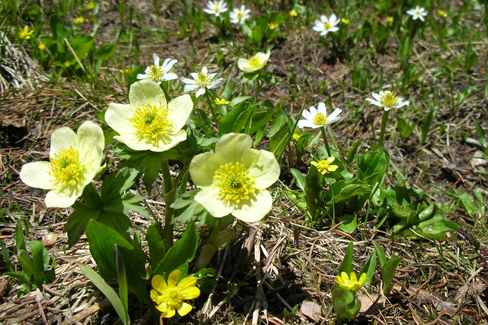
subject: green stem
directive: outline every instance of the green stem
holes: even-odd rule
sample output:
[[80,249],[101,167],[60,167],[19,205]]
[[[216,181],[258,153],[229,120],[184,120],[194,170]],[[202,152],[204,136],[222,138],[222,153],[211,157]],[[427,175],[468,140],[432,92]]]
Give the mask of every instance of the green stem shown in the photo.
[[331,153],[328,142],[327,137],[325,131],[325,126],[324,126],[320,128],[321,132],[324,142],[328,156],[330,157],[332,156]]
[[383,115],[382,123],[381,125],[380,138],[378,144],[377,149],[381,150],[383,145],[385,131],[388,119],[389,113],[389,111],[385,111]]
[[219,118],[219,114],[215,109],[215,105],[217,105],[213,102],[212,101],[210,95],[208,94],[208,90],[207,92],[206,90],[205,95],[204,95],[210,110],[215,121],[216,122],[218,122]]
[[169,172],[169,168],[168,161],[164,160],[162,164],[163,184],[163,191],[165,206],[165,221],[163,233],[164,233],[164,239],[166,251],[167,251],[172,247],[173,243],[173,226],[172,221],[174,209],[170,207],[175,200],[176,191],[173,187],[173,181]]
[[261,92],[262,84],[261,79],[260,81],[260,77],[259,76],[256,80],[257,84],[256,86],[255,97],[256,101],[258,100],[260,92]]

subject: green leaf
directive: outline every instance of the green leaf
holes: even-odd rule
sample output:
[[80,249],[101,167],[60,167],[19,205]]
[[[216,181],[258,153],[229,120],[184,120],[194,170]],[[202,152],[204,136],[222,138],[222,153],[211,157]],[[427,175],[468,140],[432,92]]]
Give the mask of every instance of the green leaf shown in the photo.
[[220,120],[218,130],[219,128],[219,133],[218,131],[219,136],[233,132],[235,124],[236,124],[237,120],[242,113],[250,109],[249,104],[250,103],[242,103],[236,107],[231,111],[228,113]]
[[84,233],[88,222],[92,219],[97,220],[102,212],[102,209],[92,208],[79,202],[75,202],[73,206],[75,210],[68,218],[68,221],[65,225],[64,230],[68,235],[68,244],[70,247],[74,245]]
[[381,179],[386,172],[388,167],[389,162],[389,158],[387,154],[383,151],[381,152],[369,152],[362,156],[357,156],[357,165],[358,169],[357,174],[357,178],[362,180],[371,185],[375,185],[377,181]]
[[56,15],[51,15],[50,20],[50,26],[53,37],[56,41],[61,43],[64,42],[64,38],[66,37],[66,30],[60,18]]
[[130,319],[128,313],[124,307],[123,303],[112,287],[107,284],[102,277],[93,270],[79,263],[76,263],[81,270],[82,273],[103,293],[111,303],[117,313],[122,321],[126,325],[130,325]]
[[189,222],[185,232],[181,239],[176,242],[175,245],[170,248],[163,259],[154,271],[154,274],[167,275],[172,271],[178,268],[182,265],[193,259],[195,255],[198,244],[198,232],[196,227],[193,222]]
[[143,180],[147,192],[151,194],[152,185],[158,176],[161,168],[161,160],[158,155],[148,155],[141,161],[141,168],[144,173]]
[[164,241],[158,229],[155,225],[151,225],[147,230],[146,234],[146,238],[148,242],[150,260],[152,269],[156,269],[158,264],[162,261],[166,253],[165,248]]
[[101,199],[106,205],[115,198],[119,198],[121,194],[127,190],[134,185],[136,179],[139,173],[137,169],[130,169],[125,167],[125,168],[120,169],[106,177],[103,182],[101,190]]
[[229,106],[234,107],[244,101],[252,97],[250,96],[241,96],[239,97],[233,98],[229,104]]
[[386,262],[386,256],[383,250],[376,242],[372,241],[372,243],[375,249],[378,256],[379,263],[380,265],[380,269],[381,267],[382,269]]
[[332,302],[334,311],[338,320],[339,325],[342,322],[344,318],[352,319],[356,318],[361,306],[360,302],[355,303],[355,295],[353,292],[343,289],[336,285],[335,289],[332,292]]
[[96,208],[98,209],[102,207],[103,207],[103,203],[101,200],[100,196],[96,190],[95,186],[92,182],[85,187],[85,188],[82,195],[82,198],[86,205],[92,208]]
[[371,186],[357,179],[352,180],[347,182],[341,181],[335,183],[330,186],[333,188],[333,193],[335,194],[334,199],[329,201],[328,204],[330,204],[333,202],[337,203],[341,201],[349,200],[352,196],[358,196],[370,193],[372,189]]
[[117,45],[115,44],[106,44],[99,46],[96,51],[96,55],[97,59],[101,59],[103,61],[110,59],[115,52],[117,48]]
[[10,272],[14,272],[14,269],[10,259],[10,257],[8,253],[7,249],[3,241],[0,243],[2,249],[2,253],[7,266],[10,271]]
[[401,257],[394,257],[389,260],[385,262],[383,266],[381,268],[381,274],[383,281],[383,292],[386,296],[389,293],[391,284],[395,273],[398,266],[401,262],[403,258]]
[[26,251],[26,247],[23,231],[20,219],[16,224],[15,236],[16,244],[16,252],[19,256],[22,251]]
[[347,247],[345,255],[341,264],[339,268],[338,272],[339,276],[342,272],[346,272],[348,275],[353,272],[352,263],[354,251],[354,246],[353,242],[350,242]]
[[128,309],[128,295],[127,276],[123,260],[117,245],[115,245],[115,256],[117,271],[117,277],[119,285],[119,290],[120,298],[122,302],[124,308],[125,314],[125,318],[129,320]]
[[339,216],[339,222],[343,222],[340,226],[341,230],[345,232],[350,234],[354,232],[357,228],[357,215],[356,213],[352,214],[354,215],[348,214],[341,216]]
[[428,134],[430,130],[430,126],[432,125],[432,122],[436,113],[436,111],[435,109],[431,109],[422,123],[421,130],[422,131],[420,144],[421,146],[424,145],[427,138]]
[[358,278],[362,275],[360,274],[366,273],[367,278],[363,285],[364,286],[366,286],[370,284],[373,278],[376,266],[376,253],[373,253],[368,259],[366,263],[363,266],[358,274]]
[[290,171],[298,187],[304,192],[305,192],[306,183],[306,179],[300,171],[296,169],[292,168],[291,167]]
[[355,160],[357,152],[359,147],[362,142],[363,141],[359,140],[353,146],[349,152],[347,156],[347,160],[346,161],[347,165],[351,165],[351,163]]

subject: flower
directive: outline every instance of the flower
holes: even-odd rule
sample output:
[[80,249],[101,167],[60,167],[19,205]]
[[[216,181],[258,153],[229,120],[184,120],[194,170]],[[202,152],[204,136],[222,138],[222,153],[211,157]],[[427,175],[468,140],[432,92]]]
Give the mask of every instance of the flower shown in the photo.
[[250,58],[248,59],[240,58],[238,61],[238,65],[241,70],[247,73],[250,73],[260,69],[263,68],[269,59],[270,55],[270,51],[269,50],[266,54],[261,52],[259,52]]
[[231,214],[238,219],[248,222],[255,222],[261,220],[272,208],[272,199],[270,194],[266,189],[278,180],[280,173],[280,167],[274,155],[270,151],[251,149],[252,140],[249,135],[237,133],[230,133],[221,137],[216,144],[215,152],[208,152],[195,156],[190,164],[190,174],[194,183],[202,189],[195,197],[196,201],[206,208],[213,217],[220,218]]
[[326,160],[321,160],[318,162],[312,161],[311,164],[316,167],[317,167],[318,171],[323,175],[329,172],[333,172],[333,171],[337,170],[338,166],[336,165],[330,165],[335,159],[335,157],[330,157]]
[[386,18],[386,21],[389,23],[393,23],[394,20],[393,17],[389,16]]
[[181,81],[186,84],[184,88],[184,92],[187,92],[199,89],[196,93],[197,98],[205,93],[205,89],[207,88],[209,89],[218,87],[224,83],[226,79],[220,78],[214,81],[211,80],[218,74],[214,73],[208,74],[208,71],[206,67],[203,67],[201,72],[189,74],[193,77],[193,80],[188,78],[182,78]]
[[72,21],[76,24],[80,24],[84,22],[86,20],[82,17],[78,17],[76,18]]
[[349,25],[350,24],[350,20],[345,18],[342,18],[341,21],[344,25]]
[[70,61],[66,61],[62,64],[67,68],[69,68],[71,66],[71,62]]
[[444,18],[445,18],[447,17],[447,13],[442,10],[437,10],[438,15]]
[[90,2],[86,4],[86,8],[89,10],[92,10],[95,6],[96,5],[92,2]]
[[212,14],[218,17],[219,15],[220,17],[220,13],[222,13],[228,11],[226,2],[216,0],[218,1],[209,1],[207,5],[208,7],[208,9],[204,9],[204,11],[210,14]]
[[34,32],[34,30],[29,30],[28,26],[24,26],[24,28],[19,31],[18,35],[20,39],[30,39],[30,34],[31,36]]
[[154,65],[147,67],[144,74],[138,74],[136,79],[142,80],[147,79],[151,79],[159,85],[161,81],[165,81],[177,79],[177,74],[173,73],[168,73],[172,68],[174,64],[178,62],[177,60],[166,59],[161,66],[159,66],[160,60],[159,56],[155,52],[153,55]]
[[196,287],[197,279],[194,277],[187,277],[178,282],[178,281],[181,276],[181,271],[177,269],[169,274],[167,283],[161,275],[155,275],[150,282],[153,288],[150,292],[150,297],[156,304],[156,308],[161,312],[161,316],[165,318],[170,318],[174,316],[176,311],[182,317],[188,314],[192,309],[192,306],[184,301],[198,298],[200,295],[200,289]]
[[300,134],[298,130],[295,129],[293,135],[292,134],[292,138],[296,143],[302,135],[303,134]]
[[291,10],[290,9],[289,14],[291,17],[296,17],[298,15],[297,11],[293,10]]
[[372,104],[379,107],[383,107],[386,112],[392,108],[399,108],[404,106],[409,105],[409,101],[405,101],[401,98],[397,97],[396,94],[391,92],[392,91],[380,91],[379,94],[373,93],[372,94],[372,95],[374,99],[369,98],[365,99]]
[[346,290],[355,292],[359,290],[367,279],[366,273],[362,273],[358,281],[356,274],[352,272],[350,273],[350,277],[348,276],[346,272],[342,272],[341,275],[337,275],[337,279],[335,281],[340,287]]
[[214,100],[215,104],[220,105],[226,105],[230,103],[230,101],[228,101],[224,98],[217,98]]
[[40,43],[38,46],[38,49],[42,51],[45,50],[46,46],[44,43]]
[[64,208],[69,207],[74,203],[77,198],[81,196],[85,187],[92,181],[94,177],[101,169],[100,165],[103,157],[104,141],[104,137],[102,129],[91,121],[87,121],[80,126],[77,133],[67,127],[63,127],[53,132],[51,137],[50,162],[34,162],[23,165],[20,174],[21,180],[27,185],[32,187],[50,190],[46,196],[45,202],[47,207],[57,207]]
[[155,152],[162,152],[171,149],[187,138],[187,134],[182,128],[186,123],[193,108],[193,103],[189,95],[185,95],[175,98],[167,104],[163,90],[153,80],[145,80],[132,84],[129,94],[129,105],[111,103],[105,114],[105,118],[108,125],[120,134],[114,138],[125,144],[132,149],[137,151],[148,150]]
[[331,14],[330,18],[328,18],[324,15],[321,15],[320,20],[316,20],[313,29],[314,30],[325,36],[328,32],[335,32],[339,30],[339,28],[335,27],[340,21],[336,16],[335,14]]
[[250,10],[245,8],[245,7],[243,4],[240,9],[236,8],[229,14],[230,20],[231,23],[235,24],[242,23],[246,22],[244,21],[250,18],[249,12],[250,14]]
[[272,23],[268,23],[268,28],[271,30],[277,29],[276,28],[280,25],[277,23],[270,22]]
[[411,9],[407,11],[407,14],[411,15],[413,20],[420,19],[421,21],[425,21],[425,18],[423,17],[427,16],[428,12],[422,7],[417,6],[413,9]]
[[329,125],[330,124],[339,120],[339,114],[343,111],[340,109],[336,109],[327,117],[327,111],[326,107],[324,103],[320,103],[318,106],[318,111],[313,105],[310,109],[310,113],[308,110],[304,109],[302,115],[306,119],[298,121],[298,127],[301,128],[307,127],[312,128],[317,128]]

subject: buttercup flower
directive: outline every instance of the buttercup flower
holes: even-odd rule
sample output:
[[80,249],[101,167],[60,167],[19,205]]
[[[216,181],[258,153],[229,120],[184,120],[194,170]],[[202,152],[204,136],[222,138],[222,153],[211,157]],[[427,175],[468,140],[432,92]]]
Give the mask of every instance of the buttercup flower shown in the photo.
[[261,220],[270,210],[272,206],[272,199],[270,194],[266,189],[278,180],[280,168],[274,155],[270,151],[251,149],[252,141],[251,137],[245,134],[230,133],[221,137],[216,144],[215,152],[208,152],[195,156],[191,162],[189,169],[193,182],[202,189],[195,197],[196,201],[203,205],[212,216],[220,218],[230,214],[239,219],[248,222],[255,222]]
[[87,3],[86,7],[88,10],[92,10],[95,6],[96,5],[92,2],[88,2],[90,3]]
[[386,21],[389,23],[393,23],[394,20],[393,17],[390,16],[386,18]]
[[80,24],[84,22],[86,20],[82,17],[78,17],[76,18],[72,21],[76,24]]
[[38,49],[42,51],[45,50],[46,46],[44,43],[40,43],[38,46]]
[[250,10],[245,8],[245,7],[243,4],[240,9],[236,8],[229,14],[230,20],[231,23],[236,24],[245,22],[246,20],[250,18]]
[[238,65],[241,70],[247,73],[250,73],[260,69],[263,68],[269,59],[270,55],[270,51],[269,50],[266,54],[261,52],[259,52],[250,58],[248,59],[240,58],[238,61]]
[[369,98],[365,99],[372,104],[379,107],[383,107],[386,112],[392,108],[399,108],[404,106],[409,105],[409,101],[405,101],[401,98],[397,97],[396,94],[391,92],[392,91],[380,91],[379,94],[373,93],[372,94],[372,95],[374,99]]
[[438,15],[444,18],[445,18],[447,17],[447,13],[442,10],[437,10]]
[[331,14],[331,15],[328,19],[325,15],[321,15],[320,20],[315,20],[315,25],[312,29],[321,33],[319,34],[324,36],[329,32],[335,32],[339,30],[339,28],[334,26],[339,24],[340,20],[337,18],[335,14]]
[[69,68],[71,66],[71,62],[70,61],[66,61],[62,64],[67,68]]
[[162,152],[171,149],[187,138],[187,134],[182,128],[186,123],[193,108],[193,103],[189,95],[185,95],[175,98],[167,103],[163,90],[153,80],[145,80],[132,84],[129,94],[129,100],[130,104],[125,105],[112,103],[105,114],[105,118],[108,125],[120,134],[114,138],[130,147],[131,149],[140,151],[145,150],[149,150],[155,152]]
[[207,5],[208,9],[204,9],[204,11],[210,14],[212,14],[218,17],[222,13],[227,11],[228,10],[226,2],[216,0],[218,1],[209,1]]
[[299,139],[302,135],[300,134],[298,130],[294,130],[294,132],[292,136],[292,138],[295,142],[299,140]]
[[181,317],[188,314],[192,309],[192,306],[184,301],[198,298],[200,295],[200,289],[196,287],[197,279],[194,277],[189,277],[182,279],[178,284],[178,281],[181,276],[181,273],[179,269],[172,271],[168,277],[168,281],[167,283],[161,275],[155,275],[150,282],[153,288],[150,292],[150,297],[156,304],[156,308],[161,312],[161,316],[165,318],[170,318],[174,316],[176,310]]
[[19,31],[18,35],[20,39],[30,39],[30,34],[31,36],[34,32],[34,30],[29,30],[28,26],[24,26],[24,28]]
[[165,81],[177,79],[177,74],[168,72],[172,69],[174,64],[178,62],[177,60],[166,59],[161,66],[159,66],[160,60],[159,56],[154,53],[153,55],[154,65],[147,67],[144,74],[138,74],[137,79],[141,80],[148,79],[152,80],[159,85],[161,81]]
[[296,17],[298,15],[297,11],[293,10],[291,10],[290,9],[289,14],[291,17]]
[[425,16],[427,16],[428,12],[422,7],[417,6],[413,9],[411,9],[407,11],[407,14],[411,15],[413,20],[420,19],[421,21],[425,21]]
[[362,273],[358,281],[356,274],[352,272],[350,274],[350,278],[345,271],[340,274],[342,275],[338,275],[336,280],[335,281],[340,287],[346,290],[355,292],[359,290],[367,279],[366,273]]
[[345,18],[342,18],[341,21],[344,25],[349,25],[350,24],[350,20]]
[[335,157],[330,157],[326,160],[321,160],[318,162],[312,161],[311,164],[316,167],[317,167],[318,171],[323,175],[329,172],[333,172],[333,171],[337,170],[338,166],[336,165],[331,165],[331,164],[335,159]]
[[276,29],[279,25],[278,23],[268,23],[268,27],[271,31],[272,30]]
[[320,103],[318,106],[318,110],[312,106],[309,111],[305,109],[303,110],[302,117],[306,119],[304,119],[299,121],[297,125],[300,128],[308,127],[311,128],[317,128],[321,127],[326,126],[339,120],[340,119],[339,114],[343,111],[340,109],[336,109],[327,117],[327,111],[326,107],[324,103]]
[[81,196],[86,185],[90,183],[101,168],[100,165],[103,157],[104,141],[104,137],[102,129],[97,125],[92,122],[87,121],[80,126],[77,133],[67,127],[64,127],[54,131],[51,137],[50,162],[34,162],[23,165],[20,174],[21,180],[27,185],[32,187],[50,190],[46,196],[45,202],[47,207],[58,207],[62,208],[71,207],[77,198]]
[[186,84],[184,88],[184,92],[187,92],[199,89],[196,93],[197,99],[199,96],[204,94],[206,89],[210,89],[218,87],[224,83],[226,79],[220,78],[214,81],[212,81],[217,74],[218,73],[214,73],[208,74],[208,71],[206,67],[203,67],[201,72],[195,73],[191,73],[193,80],[188,78],[182,78],[181,81]]
[[217,98],[214,100],[215,104],[220,105],[226,105],[230,103],[230,101],[228,101],[224,98]]

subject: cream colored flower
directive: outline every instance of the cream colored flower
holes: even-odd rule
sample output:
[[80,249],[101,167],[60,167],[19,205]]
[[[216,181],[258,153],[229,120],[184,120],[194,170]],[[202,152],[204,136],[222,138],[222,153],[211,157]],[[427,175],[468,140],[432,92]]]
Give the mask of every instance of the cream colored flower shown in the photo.
[[269,50],[266,54],[261,52],[259,52],[250,58],[248,59],[240,58],[238,61],[238,65],[241,70],[247,73],[250,73],[260,69],[263,68],[269,59],[270,55],[270,51]]
[[403,98],[399,98],[396,94],[389,91],[380,91],[379,94],[375,93],[372,93],[372,97],[375,99],[367,98],[366,100],[372,104],[378,107],[382,107],[386,112],[392,108],[399,108],[404,106],[409,105],[409,101],[405,101]]
[[153,55],[154,65],[147,67],[144,74],[138,74],[137,79],[141,80],[148,79],[152,80],[158,84],[162,81],[167,81],[177,79],[177,74],[168,72],[172,69],[174,64],[178,62],[177,60],[173,60],[169,58],[165,60],[161,66],[159,66],[160,60],[159,56],[154,53]]
[[321,127],[326,126],[339,120],[340,119],[339,114],[343,111],[340,109],[336,109],[327,117],[327,111],[326,107],[324,103],[320,103],[318,106],[318,110],[312,106],[309,111],[305,109],[303,110],[302,117],[305,119],[300,120],[297,125],[300,128],[308,127],[309,128],[317,128]]
[[112,103],[105,114],[105,118],[108,125],[120,134],[114,138],[127,145],[131,149],[140,151],[147,150],[158,152],[169,150],[187,138],[186,131],[181,129],[186,123],[193,108],[193,103],[189,95],[185,95],[175,98],[168,104],[163,91],[153,80],[143,80],[132,85],[129,94],[129,100],[130,104],[125,105]]
[[270,194],[266,189],[278,180],[280,173],[280,167],[274,155],[270,151],[251,149],[252,141],[251,137],[245,134],[230,133],[221,137],[216,144],[215,152],[208,152],[195,156],[190,165],[190,172],[193,182],[202,189],[195,197],[196,201],[203,205],[212,216],[219,218],[232,214],[236,218],[248,222],[255,222],[261,220],[270,210],[272,206],[272,199]]
[[80,126],[77,133],[67,127],[61,128],[53,132],[51,139],[50,162],[36,162],[25,164],[22,168],[20,174],[21,180],[27,185],[32,187],[50,190],[46,196],[45,202],[47,207],[57,207],[64,208],[69,207],[81,196],[86,185],[90,183],[101,168],[100,165],[103,157],[104,141],[104,137],[102,129],[97,125],[92,122],[88,121]]

